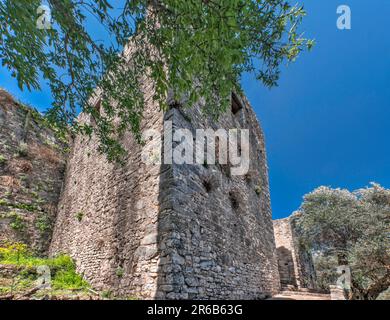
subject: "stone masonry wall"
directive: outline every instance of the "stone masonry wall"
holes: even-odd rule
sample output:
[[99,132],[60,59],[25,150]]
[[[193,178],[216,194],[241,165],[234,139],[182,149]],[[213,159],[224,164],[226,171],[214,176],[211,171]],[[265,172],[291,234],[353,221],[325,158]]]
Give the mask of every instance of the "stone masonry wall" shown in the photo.
[[38,254],[43,255],[47,253],[56,216],[56,209],[61,188],[65,166],[64,144],[56,138],[53,130],[45,124],[40,115],[34,110],[19,103],[5,91],[0,89],[0,241],[20,241],[26,243]]
[[157,298],[233,299],[259,299],[279,291],[279,281],[271,216],[268,179],[268,172],[263,134],[255,115],[248,102],[245,100],[241,102],[243,108],[234,114],[230,109],[216,122],[206,118],[201,113],[199,108],[175,108],[166,115],[166,120],[171,120],[176,128],[187,128],[195,135],[195,129],[210,128],[216,130],[220,128],[229,129],[250,129],[250,171],[244,176],[231,176],[229,166],[221,165],[173,165],[173,182],[170,192],[172,200],[170,210],[160,216],[160,233],[165,246],[162,255],[166,257],[159,280]]
[[282,289],[291,288],[301,289],[302,288],[315,289],[315,273],[311,255],[300,247],[299,245],[294,227],[293,216],[287,218],[275,220],[273,222],[278,260],[278,266],[281,285]]
[[[229,166],[209,165],[145,164],[141,161],[142,151],[157,143],[154,139],[147,140],[141,148],[128,133],[123,140],[129,153],[124,166],[108,163],[105,158],[96,151],[97,141],[93,136],[89,141],[78,136],[73,143],[66,173],[65,187],[61,197],[57,222],[50,251],[52,255],[63,252],[71,255],[76,261],[78,269],[97,289],[112,291],[117,294],[160,299],[220,299],[252,299],[263,298],[279,290],[279,281],[270,206],[268,176],[263,135],[253,111],[246,101],[242,101],[243,107],[236,115],[228,111],[217,123],[205,118],[197,107],[189,109],[177,105],[165,114],[152,102],[147,102],[142,129],[154,129],[162,133],[164,120],[172,120],[174,128],[249,128],[251,138],[251,170],[246,176],[231,176]],[[152,87],[145,86],[145,92],[148,100],[148,92],[152,92]],[[84,117],[81,121],[90,121]]]
[[[64,188],[58,210],[58,217],[50,250],[51,255],[65,252],[75,259],[78,269],[95,288],[108,291],[120,295],[136,296],[142,298],[153,298],[157,288],[157,279],[159,266],[158,235],[158,220],[160,212],[160,202],[161,178],[164,174],[159,166],[148,167],[141,162],[141,145],[136,142],[131,134],[126,134],[122,139],[128,155],[124,165],[107,162],[106,157],[97,151],[98,143],[95,136],[89,139],[78,136],[73,142],[67,168]],[[142,129],[155,129],[161,131],[163,127],[163,114],[147,95]],[[152,87],[145,86],[145,92],[152,92]],[[85,117],[81,117],[80,121],[90,121]],[[146,145],[154,141],[146,141]]]

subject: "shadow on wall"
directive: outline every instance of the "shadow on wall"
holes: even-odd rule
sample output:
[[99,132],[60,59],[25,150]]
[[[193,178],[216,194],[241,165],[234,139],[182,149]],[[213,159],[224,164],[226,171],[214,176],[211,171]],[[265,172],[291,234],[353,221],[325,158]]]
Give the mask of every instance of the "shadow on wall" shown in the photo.
[[[134,296],[146,299],[207,299],[263,299],[278,291],[280,286],[275,255],[275,244],[270,210],[268,176],[263,135],[254,113],[249,104],[244,105],[240,112],[229,113],[217,123],[211,119],[205,120],[200,110],[194,109],[183,115],[183,110],[173,107],[170,112],[156,111],[157,105],[148,104],[142,128],[155,129],[159,134],[163,134],[164,120],[171,120],[175,127],[192,129],[197,128],[251,128],[250,174],[244,177],[231,175],[228,166],[203,164],[197,165],[174,165],[154,163],[149,166],[143,161],[146,155],[153,161],[160,147],[153,138],[145,141],[145,146],[138,145],[130,133],[124,134],[122,143],[129,152],[124,166],[108,163],[103,155],[99,153],[97,136],[85,141],[79,137],[75,140],[68,163],[65,184],[51,247],[51,255],[66,252],[76,261],[78,269],[96,290],[105,290],[120,296]],[[148,150],[153,153],[145,154]]]
[[[249,128],[253,137],[251,152],[252,177],[232,176],[228,166],[214,165],[161,165],[159,177],[158,207],[158,252],[159,260],[157,268],[157,286],[154,298],[159,299],[263,299],[268,297],[279,289],[279,278],[277,274],[277,263],[275,257],[275,247],[269,203],[266,159],[263,153],[264,147],[260,129],[249,110],[243,109],[241,114],[228,114],[217,123],[212,122],[208,123],[196,109],[183,116],[183,110],[176,108],[165,114],[165,121],[172,120],[174,127],[185,128],[192,131],[196,128],[219,126],[223,128]],[[241,120],[238,116],[246,117],[247,121]]]
[[296,287],[297,283],[294,270],[294,265],[293,258],[292,254],[290,250],[282,246],[277,248],[278,264],[279,273],[280,277],[280,282],[282,287],[292,286]]

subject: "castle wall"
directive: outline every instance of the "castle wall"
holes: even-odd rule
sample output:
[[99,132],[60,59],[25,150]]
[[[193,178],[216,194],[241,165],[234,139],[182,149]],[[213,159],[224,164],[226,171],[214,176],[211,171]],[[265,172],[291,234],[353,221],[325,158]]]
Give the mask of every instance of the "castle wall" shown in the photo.
[[96,152],[97,142],[95,136],[89,140],[76,137],[68,163],[64,188],[59,206],[58,217],[50,251],[52,255],[64,252],[70,254],[75,260],[79,271],[98,289],[111,291],[116,294],[148,298],[171,299],[239,299],[250,299],[263,298],[279,290],[279,280],[271,215],[264,137],[251,106],[244,100],[244,108],[236,114],[228,112],[215,122],[205,118],[197,108],[186,109],[177,107],[163,114],[155,104],[150,102],[146,105],[142,129],[153,129],[163,133],[163,121],[173,121],[173,128],[187,128],[192,131],[199,128],[250,128],[251,148],[249,173],[244,176],[231,176],[229,166],[211,165],[144,164],[141,159],[143,149],[155,144],[155,140],[146,140],[144,146],[137,144],[130,133],[122,139],[129,153],[124,165],[107,163],[105,156]]
[[36,254],[43,255],[47,253],[56,216],[56,209],[62,184],[65,163],[64,144],[56,138],[53,130],[46,124],[38,113],[29,107],[15,101],[13,97],[5,91],[0,88],[0,241],[22,242],[27,244]]
[[164,271],[159,279],[158,298],[260,299],[279,290],[279,278],[278,274],[271,214],[267,164],[263,134],[252,109],[247,101],[243,101],[243,109],[234,114],[229,110],[216,122],[205,118],[197,108],[187,109],[172,109],[165,118],[172,121],[177,128],[187,128],[195,135],[195,130],[203,128],[224,129],[244,128],[250,130],[250,169],[247,175],[241,176],[231,176],[229,166],[221,165],[173,165],[174,184],[172,188],[173,203],[172,210],[166,218],[172,230],[164,239],[166,246],[164,252],[169,258],[163,267]]
[[299,244],[294,226],[293,216],[283,219],[274,220],[273,222],[278,260],[278,266],[281,286],[283,289],[294,287],[297,289],[306,288],[311,289],[315,289],[315,273],[311,255],[302,248]]
[[[158,222],[160,210],[160,201],[161,175],[160,166],[145,166],[141,160],[142,146],[136,142],[131,134],[127,132],[122,140],[128,155],[123,165],[108,162],[105,156],[98,152],[98,141],[93,135],[91,139],[78,136],[73,142],[72,149],[68,162],[65,182],[58,210],[58,217],[49,254],[68,253],[76,262],[77,268],[96,289],[108,291],[120,295],[135,296],[143,298],[153,298],[157,288],[157,276],[159,256],[158,247]],[[147,96],[142,128],[162,130],[163,115]],[[84,115],[79,121],[89,121]],[[144,88],[151,93],[151,88]]]

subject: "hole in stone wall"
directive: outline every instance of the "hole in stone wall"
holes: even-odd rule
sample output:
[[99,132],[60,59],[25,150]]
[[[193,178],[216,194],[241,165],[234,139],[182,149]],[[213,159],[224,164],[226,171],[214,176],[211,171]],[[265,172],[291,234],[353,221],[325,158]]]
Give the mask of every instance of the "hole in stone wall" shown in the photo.
[[202,183],[204,187],[207,192],[207,193],[211,192],[212,188],[212,181],[211,183],[210,179],[208,179],[204,178],[202,181]]
[[262,189],[261,185],[260,184],[254,187],[256,188],[254,189],[256,194],[259,195],[261,195]]
[[231,101],[231,108],[232,112],[234,115],[238,113],[243,107],[243,106],[238,96],[237,96],[233,91]]
[[238,210],[239,208],[239,200],[235,192],[234,191],[230,191],[229,193],[229,197],[232,209],[234,210]]

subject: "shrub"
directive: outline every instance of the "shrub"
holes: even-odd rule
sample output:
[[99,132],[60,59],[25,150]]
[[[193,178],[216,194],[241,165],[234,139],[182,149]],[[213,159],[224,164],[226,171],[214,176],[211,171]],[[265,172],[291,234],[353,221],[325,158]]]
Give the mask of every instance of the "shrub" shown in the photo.
[[35,225],[38,230],[42,233],[46,232],[47,231],[51,228],[50,218],[45,214],[41,214],[36,220]]
[[78,212],[77,214],[76,212],[76,217],[79,222],[81,222],[83,218],[84,214],[83,212]]
[[7,159],[2,155],[0,155],[0,165],[4,165],[7,161]]
[[33,267],[43,265],[47,265],[54,270],[67,269],[75,268],[74,263],[70,257],[65,255],[60,255],[56,257],[47,259],[35,257],[29,249],[27,245],[23,243],[17,242],[12,242],[6,241],[0,244],[0,264],[18,265],[28,267]]
[[9,202],[5,199],[0,199],[0,206],[3,206],[18,209],[25,210],[31,212],[39,211],[39,208],[36,206],[32,204],[22,203],[13,203]]
[[124,273],[124,269],[122,267],[118,267],[116,271],[116,275],[121,278],[122,276],[123,278]]
[[26,143],[20,143],[18,150],[17,148],[17,153],[19,157],[26,157],[28,154],[28,147]]
[[0,247],[0,262],[4,264],[9,264],[13,262],[17,265],[21,260],[22,259],[28,255],[28,248],[25,244],[18,242],[10,243],[12,242],[4,242]]
[[52,285],[53,289],[60,290],[58,289],[69,290],[79,290],[87,288],[89,285],[80,275],[76,273],[76,272],[73,266],[71,269],[60,270],[57,272],[52,280]]
[[21,216],[14,212],[11,212],[9,215],[10,218],[12,218],[12,222],[10,224],[11,228],[17,231],[21,231],[25,229],[26,227],[24,219]]
[[19,274],[26,279],[30,276],[28,268],[42,266],[47,266],[50,268],[52,279],[52,287],[56,290],[80,290],[88,288],[89,286],[88,282],[83,279],[82,276],[76,273],[76,267],[74,262],[68,255],[62,255],[52,258],[42,258],[34,257],[28,249],[27,245],[20,243],[13,243],[7,242],[0,245],[0,264],[16,265],[27,268]]

